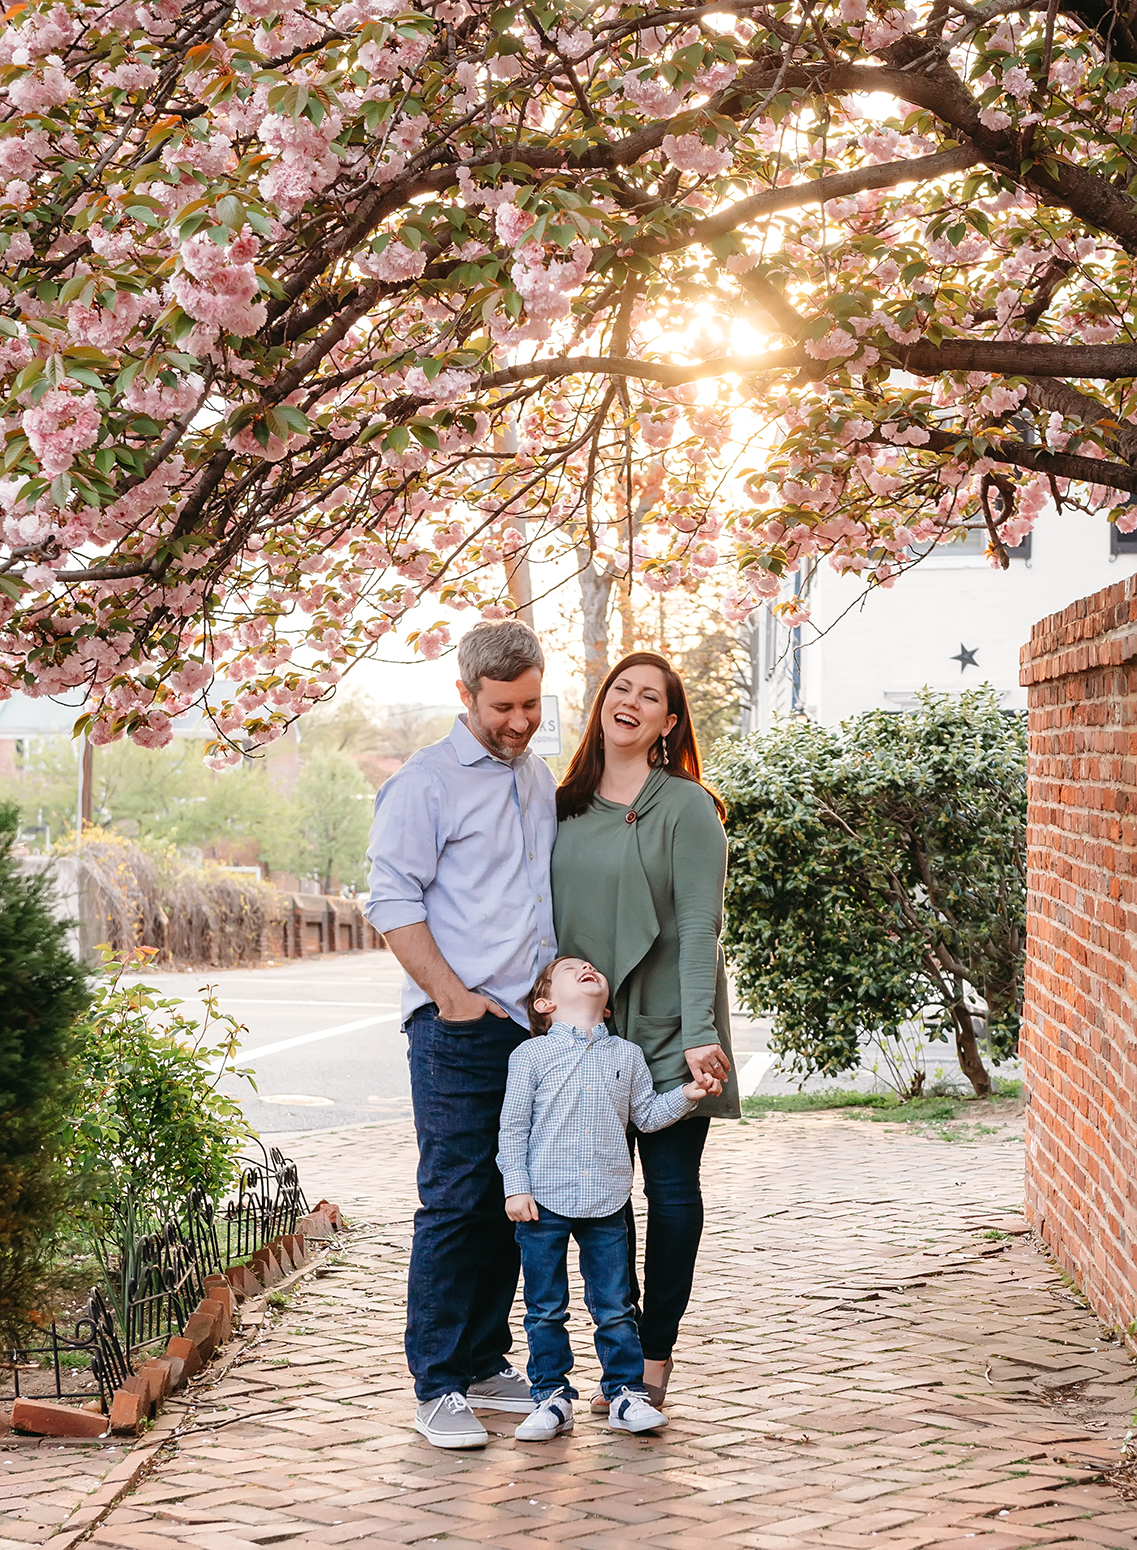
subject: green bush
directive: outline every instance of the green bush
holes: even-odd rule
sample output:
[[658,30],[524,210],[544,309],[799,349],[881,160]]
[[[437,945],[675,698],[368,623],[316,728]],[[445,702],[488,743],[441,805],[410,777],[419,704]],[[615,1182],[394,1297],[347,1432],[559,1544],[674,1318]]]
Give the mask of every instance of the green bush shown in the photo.
[[54,918],[50,902],[50,879],[44,875],[24,876],[12,854],[18,815],[14,804],[0,805],[0,1342],[17,1345],[45,1293],[45,1279],[66,1199],[64,1179],[58,1161],[60,1122],[72,1099],[74,1081],[70,1065],[76,1042],[74,1023],[88,1002],[87,972],[65,948],[67,926]]
[[954,1036],[961,1067],[979,1096],[989,1095],[991,1083],[978,1049],[977,996],[986,1004],[985,1036],[992,1053],[1003,1058],[1016,1049],[1025,940],[1025,728],[1021,719],[1002,713],[987,686],[955,697],[925,692],[911,715],[871,711],[832,729],[801,721],[721,746],[710,775],[727,802],[730,853],[724,941],[744,1003],[754,1015],[774,1014],[773,1047],[792,1071],[836,1075],[858,1065],[862,1038],[901,1040],[903,1025],[920,1016],[932,1037]]
[[81,1226],[113,1287],[121,1274],[134,1239],[182,1216],[188,1194],[197,1186],[211,1199],[219,1198],[236,1176],[236,1148],[251,1133],[238,1102],[217,1090],[222,1076],[235,1073],[234,1057],[242,1030],[232,1017],[219,1014],[214,1001],[206,995],[206,1020],[200,1025],[184,1015],[177,1000],[162,999],[154,988],[122,981],[126,965],[110,957],[89,1009],[78,1025],[75,1056],[76,1100],[63,1125],[66,1159]]

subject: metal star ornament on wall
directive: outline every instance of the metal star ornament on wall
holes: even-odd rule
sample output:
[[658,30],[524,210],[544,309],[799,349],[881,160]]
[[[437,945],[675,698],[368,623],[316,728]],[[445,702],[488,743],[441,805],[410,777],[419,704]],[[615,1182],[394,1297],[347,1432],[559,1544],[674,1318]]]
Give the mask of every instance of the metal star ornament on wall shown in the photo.
[[961,674],[969,666],[978,666],[976,657],[978,648],[970,649],[961,643],[959,653],[950,659],[960,662],[960,668]]

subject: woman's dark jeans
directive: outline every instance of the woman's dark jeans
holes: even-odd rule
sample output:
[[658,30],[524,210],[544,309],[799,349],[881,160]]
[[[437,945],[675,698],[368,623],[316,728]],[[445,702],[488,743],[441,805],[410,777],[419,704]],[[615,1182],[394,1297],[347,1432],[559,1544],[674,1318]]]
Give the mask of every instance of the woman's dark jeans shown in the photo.
[[648,1206],[642,1301],[636,1267],[635,1223],[631,1200],[625,1209],[628,1228],[630,1286],[645,1360],[668,1360],[677,1340],[680,1321],[688,1306],[704,1219],[700,1182],[700,1163],[711,1120],[695,1116],[653,1133],[630,1132],[633,1157],[638,1148]]

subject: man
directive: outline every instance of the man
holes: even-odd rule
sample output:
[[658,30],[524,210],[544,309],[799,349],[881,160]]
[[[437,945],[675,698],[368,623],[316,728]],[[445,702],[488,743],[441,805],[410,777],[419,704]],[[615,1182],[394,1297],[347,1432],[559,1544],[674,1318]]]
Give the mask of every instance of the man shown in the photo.
[[419,1152],[419,1198],[409,1276],[406,1351],[417,1394],[416,1430],[445,1449],[482,1446],[488,1435],[471,1407],[526,1413],[532,1409],[528,1385],[505,1357],[513,1344],[508,1319],[518,1279],[519,1256],[494,1156],[511,1051],[529,1035],[524,1000],[540,969],[555,956],[549,873],[556,828],[554,780],[545,762],[526,750],[541,720],[542,650],[534,632],[518,621],[476,624],[460,641],[458,690],[465,709],[446,739],[415,754],[378,792],[371,838],[368,916],[406,972],[403,1006]]

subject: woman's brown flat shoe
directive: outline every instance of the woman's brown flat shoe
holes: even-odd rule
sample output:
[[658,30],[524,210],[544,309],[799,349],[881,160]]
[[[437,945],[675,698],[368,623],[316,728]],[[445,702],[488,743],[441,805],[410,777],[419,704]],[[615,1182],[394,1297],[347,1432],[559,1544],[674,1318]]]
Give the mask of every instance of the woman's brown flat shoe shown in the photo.
[[673,1358],[668,1358],[664,1366],[663,1381],[661,1385],[652,1384],[645,1381],[645,1385],[650,1403],[655,1409],[662,1409],[665,1401],[669,1382],[673,1369]]
[[590,1409],[591,1413],[601,1415],[607,1415],[609,1412],[609,1400],[604,1397],[602,1389],[598,1387],[590,1400]]

